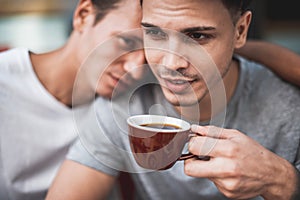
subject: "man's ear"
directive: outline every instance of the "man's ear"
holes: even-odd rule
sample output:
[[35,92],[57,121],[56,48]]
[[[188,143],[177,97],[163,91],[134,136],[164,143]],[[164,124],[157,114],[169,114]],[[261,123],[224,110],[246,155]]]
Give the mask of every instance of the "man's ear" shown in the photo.
[[250,24],[252,16],[252,15],[251,11],[246,11],[239,19],[236,24],[236,41],[235,48],[239,48],[243,46],[246,43],[248,31]]
[[[89,16],[93,16],[94,12],[94,8],[92,3],[91,0],[80,0],[74,12],[73,19],[73,27],[75,31],[82,32],[87,23],[91,23],[89,20]],[[93,24],[93,21],[92,22]]]

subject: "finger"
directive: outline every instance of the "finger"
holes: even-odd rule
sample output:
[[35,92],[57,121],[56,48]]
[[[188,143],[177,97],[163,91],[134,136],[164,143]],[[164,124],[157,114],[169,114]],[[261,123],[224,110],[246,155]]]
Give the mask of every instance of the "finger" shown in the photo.
[[231,163],[228,159],[218,158],[212,158],[211,160],[207,161],[203,161],[195,159],[189,159],[184,162],[184,171],[186,175],[195,177],[200,178],[208,178],[212,179],[219,178],[223,178],[230,177],[234,168],[233,167],[232,168],[230,163]]
[[188,148],[190,153],[200,156],[200,155],[214,157],[232,157],[233,152],[234,153],[236,147],[234,142],[233,144],[230,140],[218,139],[209,137],[201,136],[195,136],[197,137],[193,137],[190,139]]
[[204,126],[194,125],[194,123],[191,127],[191,131],[204,136],[216,138],[221,138],[223,130],[225,129],[213,126]]
[[191,127],[191,131],[200,135],[202,135],[206,136],[208,132],[208,127],[206,126],[202,126],[194,124],[192,124]]
[[229,129],[222,128],[214,126],[201,126],[193,124],[192,126],[191,124],[191,131],[200,135],[209,137],[223,139],[227,139],[232,137],[238,133],[239,133],[237,130]]

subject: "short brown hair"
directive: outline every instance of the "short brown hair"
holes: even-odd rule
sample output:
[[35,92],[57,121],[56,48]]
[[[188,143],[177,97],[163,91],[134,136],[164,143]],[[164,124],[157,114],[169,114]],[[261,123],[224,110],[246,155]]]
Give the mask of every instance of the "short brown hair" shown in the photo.
[[118,8],[118,4],[122,1],[120,0],[91,0],[91,1],[95,8],[96,13],[97,13],[96,15],[94,24],[98,23],[100,21],[112,10]]
[[223,4],[228,10],[233,20],[234,20],[240,15],[246,12],[249,8],[249,6],[252,1],[253,0],[221,0]]

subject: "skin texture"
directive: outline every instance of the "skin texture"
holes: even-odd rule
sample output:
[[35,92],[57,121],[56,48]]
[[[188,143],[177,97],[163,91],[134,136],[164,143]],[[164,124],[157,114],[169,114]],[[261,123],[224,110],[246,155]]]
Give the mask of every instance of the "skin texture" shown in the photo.
[[[167,37],[162,39],[152,30],[156,30],[153,25],[162,29],[166,28],[174,30],[193,38],[196,43],[200,44],[204,51],[207,52],[216,65],[218,69],[220,76],[224,78],[226,93],[229,100],[235,87],[237,79],[237,64],[230,59],[234,49],[242,46],[245,42],[247,34],[247,30],[251,17],[251,13],[247,12],[237,23],[236,28],[233,24],[229,13],[220,2],[201,1],[205,8],[199,12],[199,3],[195,1],[190,1],[182,3],[177,2],[177,4],[168,1],[164,1],[159,4],[145,0],[143,7],[143,17],[142,24],[145,30],[144,38],[145,42],[145,46],[150,45],[158,48],[161,43],[174,43],[173,40],[178,40],[171,34],[165,33]],[[147,60],[150,65],[152,70],[162,85],[166,85],[168,87],[163,87],[163,91],[168,101],[178,107],[177,110],[182,109],[179,105],[191,104],[199,102],[199,109],[204,113],[208,113],[202,116],[210,117],[210,106],[211,101],[207,91],[206,85],[204,80],[198,78],[197,69],[190,64],[187,60],[168,52],[162,51],[155,51],[145,50]],[[159,73],[159,67],[155,67],[152,63],[159,64],[164,66],[171,71],[177,71],[187,76],[181,78],[178,76],[170,77],[162,77]],[[176,92],[176,87],[167,80],[175,80],[190,81],[186,84],[190,85],[190,91],[180,90]],[[214,71],[210,72],[205,66],[200,66],[200,70],[205,70],[209,72],[205,76],[208,82],[212,82],[214,77]],[[168,50],[176,52],[183,46],[181,41],[177,46],[173,45],[166,45]],[[184,30],[198,27],[202,30],[190,31]],[[169,88],[171,87],[175,88],[172,92]],[[218,14],[212,11],[219,10]],[[192,97],[196,93],[196,99]],[[223,21],[224,16],[228,19]],[[205,118],[200,119],[205,121]],[[230,76],[225,75],[230,74]]]
[[78,163],[68,160],[67,159],[62,166],[57,176],[59,177],[54,181],[55,187],[51,188],[48,195],[46,199],[58,200],[69,199],[75,200],[90,199],[100,200],[101,199],[106,199],[107,195],[113,186],[115,179],[114,177],[96,171],[91,168],[81,165]]
[[220,137],[214,138],[211,131],[208,129],[219,129],[216,127],[201,127],[193,124],[192,131],[202,135],[201,137],[196,137],[192,138],[189,144],[189,151],[196,155],[202,155],[201,149],[208,138],[216,146],[208,153],[211,157],[210,162],[202,162],[198,160],[187,160],[185,164],[185,173],[190,176],[202,178],[207,178],[214,182],[218,189],[226,196],[233,199],[247,199],[261,194],[266,199],[290,199],[295,189],[296,181],[296,172],[293,166],[287,161],[269,151],[253,140],[237,130],[223,129]]

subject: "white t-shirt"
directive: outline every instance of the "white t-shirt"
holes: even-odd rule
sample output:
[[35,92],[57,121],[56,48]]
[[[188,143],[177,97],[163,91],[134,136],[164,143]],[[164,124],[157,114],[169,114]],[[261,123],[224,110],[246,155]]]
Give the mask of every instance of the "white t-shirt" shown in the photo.
[[75,127],[72,114],[72,110],[55,99],[43,86],[39,81],[33,69],[29,56],[28,49],[18,48],[0,54],[0,157],[0,200],[12,199],[15,200],[19,199],[26,200],[44,199],[47,191],[60,165],[64,159],[69,147],[76,138]]

